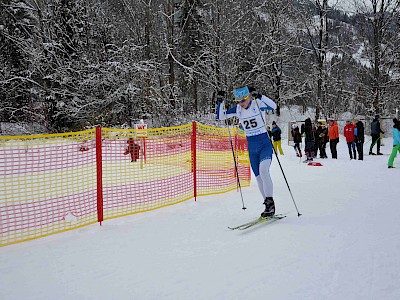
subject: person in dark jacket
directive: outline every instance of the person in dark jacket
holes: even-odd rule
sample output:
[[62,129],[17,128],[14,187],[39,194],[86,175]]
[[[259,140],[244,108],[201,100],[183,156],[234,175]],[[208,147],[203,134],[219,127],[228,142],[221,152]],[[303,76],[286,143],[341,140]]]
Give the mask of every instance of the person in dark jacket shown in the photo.
[[273,141],[273,146],[276,154],[277,153],[279,153],[276,151],[279,151],[280,155],[284,155],[281,144],[281,130],[277,125],[275,121],[273,121],[272,124],[272,128],[271,132]]
[[302,154],[300,144],[302,141],[302,139],[300,131],[297,124],[293,124],[291,133],[293,138],[294,145],[294,149],[296,153],[297,156],[301,158],[302,156]]
[[354,131],[356,147],[358,155],[358,160],[363,160],[363,154],[364,136],[364,126],[363,122],[355,120],[356,124],[356,127]]
[[305,150],[306,158],[305,162],[313,161],[314,154],[315,134],[314,130],[313,129],[312,123],[310,118],[305,119],[305,124],[303,124],[301,130],[301,134],[305,134]]
[[318,126],[316,130],[316,143],[319,145],[317,145],[320,152],[320,158],[328,158],[326,152],[326,145],[329,141],[328,133],[328,129],[326,127],[322,122],[318,122]]
[[[372,140],[369,152],[369,155],[383,155],[380,151],[381,141],[380,136],[381,132],[383,135],[384,133],[381,129],[379,119],[380,118],[377,114],[371,124],[371,134]],[[377,147],[377,152],[376,154],[372,152],[373,148],[375,145],[376,143]]]

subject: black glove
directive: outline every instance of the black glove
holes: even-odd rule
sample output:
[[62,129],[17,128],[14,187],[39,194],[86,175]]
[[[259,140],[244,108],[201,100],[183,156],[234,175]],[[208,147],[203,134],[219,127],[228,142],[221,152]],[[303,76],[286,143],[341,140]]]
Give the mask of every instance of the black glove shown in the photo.
[[223,102],[226,97],[226,92],[221,90],[222,91],[218,91],[217,94],[217,103],[219,103]]

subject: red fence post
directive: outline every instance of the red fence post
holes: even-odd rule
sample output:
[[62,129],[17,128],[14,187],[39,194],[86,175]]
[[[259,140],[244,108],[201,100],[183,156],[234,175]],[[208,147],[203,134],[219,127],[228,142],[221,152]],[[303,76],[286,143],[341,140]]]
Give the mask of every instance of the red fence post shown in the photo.
[[197,138],[196,140],[197,135],[196,126],[196,122],[192,122],[192,133],[191,142],[192,162],[192,168],[193,176],[194,192],[194,196],[196,202],[197,200],[197,173],[196,148]]
[[100,226],[103,219],[103,194],[102,173],[102,128],[100,127],[96,127],[96,159],[97,181],[97,208],[98,222],[100,222]]

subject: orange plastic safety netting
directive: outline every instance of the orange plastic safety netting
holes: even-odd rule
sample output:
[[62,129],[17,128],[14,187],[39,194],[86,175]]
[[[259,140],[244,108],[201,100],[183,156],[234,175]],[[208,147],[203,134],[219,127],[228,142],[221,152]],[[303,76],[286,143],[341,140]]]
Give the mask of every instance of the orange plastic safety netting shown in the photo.
[[[11,244],[77,228],[112,218],[151,210],[181,202],[198,196],[221,193],[237,188],[237,170],[242,188],[250,184],[250,171],[246,140],[242,132],[207,126],[197,123],[174,127],[145,129],[147,130],[98,128],[91,130],[73,133],[25,136],[0,136],[0,246]],[[238,165],[235,169],[233,154]]]

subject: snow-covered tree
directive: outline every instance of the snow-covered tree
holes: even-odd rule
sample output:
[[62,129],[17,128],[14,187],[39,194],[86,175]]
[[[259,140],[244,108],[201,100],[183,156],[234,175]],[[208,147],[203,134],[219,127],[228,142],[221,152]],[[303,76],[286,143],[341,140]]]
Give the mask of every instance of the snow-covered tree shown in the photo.
[[400,40],[399,32],[400,4],[400,0],[356,0],[356,4],[358,16],[358,27],[361,33],[358,35],[359,59],[364,63],[364,68],[363,77],[360,78],[360,90],[368,99],[368,109],[371,114],[378,113],[393,113],[395,109],[394,103],[398,103],[399,95],[399,81],[400,77],[399,68],[400,58],[399,54]]
[[22,0],[0,0],[0,100],[0,116],[3,121],[20,121],[40,119],[40,116],[35,114],[35,92],[41,85],[35,81],[35,62],[37,35],[36,27],[37,21],[33,13],[33,8],[28,1]]

